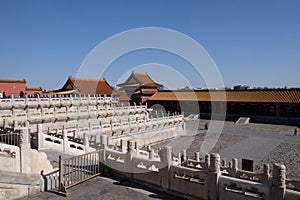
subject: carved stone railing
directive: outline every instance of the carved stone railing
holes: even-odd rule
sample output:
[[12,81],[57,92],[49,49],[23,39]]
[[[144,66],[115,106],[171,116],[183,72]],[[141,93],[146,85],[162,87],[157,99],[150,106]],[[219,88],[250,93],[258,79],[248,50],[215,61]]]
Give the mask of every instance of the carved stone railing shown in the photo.
[[238,160],[233,158],[231,163],[230,161],[228,166],[225,166],[226,164],[224,160],[223,161],[221,168],[222,175],[229,176],[246,180],[263,183],[269,183],[270,179],[270,168],[268,164],[265,164],[263,168],[263,173],[258,173],[242,170],[238,169]]
[[[136,106],[135,109],[142,109],[146,112],[139,114],[132,114],[130,115],[125,114],[129,109],[125,107],[111,107],[108,105],[105,106],[101,105],[92,105],[88,106],[86,105],[66,107],[64,106],[57,106],[61,104],[54,101],[53,106],[47,107],[40,107],[34,108],[28,107],[23,109],[19,108],[13,108],[9,110],[0,110],[0,118],[1,116],[0,125],[4,125],[4,119],[6,124],[12,125],[15,120],[20,124],[24,124],[27,120],[31,123],[39,123],[51,121],[52,122],[59,121],[63,121],[85,119],[97,119],[101,120],[109,117],[113,117],[118,118],[123,121],[124,119],[128,119],[129,115],[132,119],[144,119],[147,117],[146,110],[145,106]],[[54,100],[55,98],[51,99]]]
[[[127,133],[138,133],[142,131],[144,132],[148,132],[153,130],[157,130],[161,129],[162,130],[174,127],[181,126],[183,122],[182,120],[182,116],[171,116],[172,120],[177,119],[178,123],[174,123],[168,124],[170,123],[158,122],[161,121],[168,121],[168,116],[160,120],[155,118],[156,119],[152,119],[140,120],[136,121],[136,118],[132,118],[132,122],[128,116],[125,116],[120,118],[110,117],[94,119],[86,119],[86,124],[78,121],[74,121],[75,126],[79,129],[82,127],[86,129],[86,132],[96,134],[100,134],[115,135],[119,135]],[[66,123],[55,122],[50,124],[53,127],[50,129],[63,129],[63,127],[69,127],[68,122]],[[47,124],[43,125],[44,129],[49,128]],[[160,126],[155,126],[155,123],[160,123]],[[58,111],[63,113],[63,109]],[[62,113],[59,117],[63,117]],[[75,127],[71,124],[71,128]],[[81,130],[76,131],[81,133]]]
[[26,98],[16,98],[12,97],[8,99],[0,99],[0,109],[22,108],[23,109],[27,107],[33,108],[42,107],[49,107],[66,106],[64,107],[70,106],[91,105],[115,105],[119,102],[117,98],[107,97],[100,97],[88,95],[87,96],[83,96],[57,97],[48,97]]
[[287,188],[292,190],[299,191],[300,193],[300,180],[292,180],[288,179],[287,178],[286,183]]
[[59,171],[60,170],[56,169],[51,172],[44,174],[43,170],[41,173],[41,177],[42,176],[44,182],[43,187],[44,185],[43,191],[50,191],[57,190],[57,189],[59,186]]

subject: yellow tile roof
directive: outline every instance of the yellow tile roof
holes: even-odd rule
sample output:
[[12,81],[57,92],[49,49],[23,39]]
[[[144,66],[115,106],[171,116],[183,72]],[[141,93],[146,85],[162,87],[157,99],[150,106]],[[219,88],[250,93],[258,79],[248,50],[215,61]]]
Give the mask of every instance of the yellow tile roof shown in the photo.
[[[224,101],[224,94],[227,102],[250,102],[256,103],[254,102],[269,103],[300,103],[300,89],[277,89],[272,90],[270,89],[268,90],[228,90],[224,93],[224,91],[215,90],[207,91],[209,90],[195,91],[163,91],[155,93],[149,100],[156,101],[162,100],[165,101],[196,101],[194,100],[201,101],[211,101],[211,99],[214,101]],[[212,94],[214,98],[211,98]]]
[[26,91],[42,91],[42,88],[40,87],[30,87],[32,88],[26,87]]
[[113,93],[114,89],[104,78],[100,80],[98,79],[78,78],[76,78],[69,76],[67,81],[61,89],[56,91],[57,92],[59,92],[71,90],[76,91],[76,93],[87,94],[99,94],[101,95],[106,94],[110,95]]
[[0,82],[3,83],[26,83],[26,80],[25,79],[21,80],[16,80],[4,79],[0,79]]
[[150,76],[146,73],[138,73],[133,71],[126,81],[123,83],[117,85],[117,86],[122,87],[137,87],[141,86],[156,87],[161,87],[162,85],[152,80]]
[[122,101],[130,101],[130,98],[124,90],[115,90],[112,94],[112,95],[117,96],[118,96],[119,100]]

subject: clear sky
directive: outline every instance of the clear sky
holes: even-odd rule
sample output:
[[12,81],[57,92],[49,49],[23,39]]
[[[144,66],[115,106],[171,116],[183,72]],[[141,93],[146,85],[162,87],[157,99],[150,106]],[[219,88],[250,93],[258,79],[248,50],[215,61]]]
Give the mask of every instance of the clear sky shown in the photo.
[[[162,27],[172,29],[187,35],[195,40],[205,48],[216,64],[222,76],[226,86],[244,84],[256,87],[260,86],[277,87],[300,87],[300,0],[271,1],[251,0],[226,0],[222,1],[206,0],[187,1],[181,0],[153,0],[149,1],[137,0],[118,1],[110,0],[105,1],[79,0],[0,0],[0,79],[26,79],[27,85],[31,87],[40,86],[45,89],[57,89],[61,87],[69,75],[75,76],[81,64],[90,51],[107,38],[120,32],[139,27]],[[147,50],[126,55],[113,63],[114,67],[105,74],[105,78],[113,85],[120,79],[120,75],[114,76],[120,69],[124,71],[132,69],[145,63],[157,63],[169,66],[176,65],[183,70],[188,65],[183,61],[164,52]],[[205,87],[202,81],[192,77],[187,77],[192,87]],[[149,69],[149,73],[157,82],[164,83],[154,72]],[[184,87],[187,83],[178,84],[178,87]],[[147,68],[136,69],[140,71],[148,71]],[[157,74],[161,74],[158,69]]]

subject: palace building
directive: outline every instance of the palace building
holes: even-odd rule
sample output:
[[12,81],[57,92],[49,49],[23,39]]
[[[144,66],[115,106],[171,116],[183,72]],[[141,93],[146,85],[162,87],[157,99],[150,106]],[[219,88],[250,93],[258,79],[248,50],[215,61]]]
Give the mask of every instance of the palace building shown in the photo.
[[158,88],[162,87],[164,85],[155,82],[147,73],[138,73],[133,71],[126,81],[123,83],[116,85],[119,87],[126,92],[126,93],[131,99],[131,104],[136,103],[136,104],[145,103],[148,99],[150,97],[158,91]]
[[40,96],[43,94],[42,89],[41,87],[35,88],[30,88],[26,86],[26,81],[25,79],[21,80],[16,80],[0,79],[0,89],[1,97],[9,97],[13,96],[17,97],[22,96],[22,97],[29,96],[35,96],[39,95]]
[[[193,113],[195,110],[193,106],[197,106],[200,110],[199,110],[201,118],[211,118],[212,104],[213,103],[216,108],[214,112],[218,114],[224,113],[226,108],[226,120],[236,120],[240,117],[251,117],[252,122],[275,123],[283,124],[300,125],[300,89],[249,89],[247,90],[220,90],[176,91],[159,91],[149,98],[148,103],[149,106],[159,104],[163,106],[165,110],[172,113],[177,112],[181,112],[181,107],[184,107],[186,113]],[[220,96],[225,93],[226,97],[226,103]],[[215,95],[212,101],[211,95]]]
[[88,95],[86,94],[95,95],[93,94],[100,95],[104,95],[111,96],[114,91],[115,91],[113,87],[107,82],[105,78],[101,79],[102,80],[97,79],[79,78],[75,78],[71,76],[69,76],[66,82],[61,89],[53,91],[56,94],[79,94]]

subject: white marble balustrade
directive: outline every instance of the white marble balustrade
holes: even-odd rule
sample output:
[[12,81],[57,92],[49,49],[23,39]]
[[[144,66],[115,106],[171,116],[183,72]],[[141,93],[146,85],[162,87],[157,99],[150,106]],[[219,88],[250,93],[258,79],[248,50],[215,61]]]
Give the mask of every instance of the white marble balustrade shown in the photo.
[[48,97],[26,98],[15,98],[13,97],[5,99],[0,99],[0,109],[10,109],[14,107],[15,108],[23,108],[23,109],[27,107],[33,108],[40,107],[51,107],[63,106],[68,107],[66,106],[95,105],[117,105],[118,101],[118,99],[117,98],[107,97],[101,97],[86,95],[88,96],[81,96],[59,97]]

